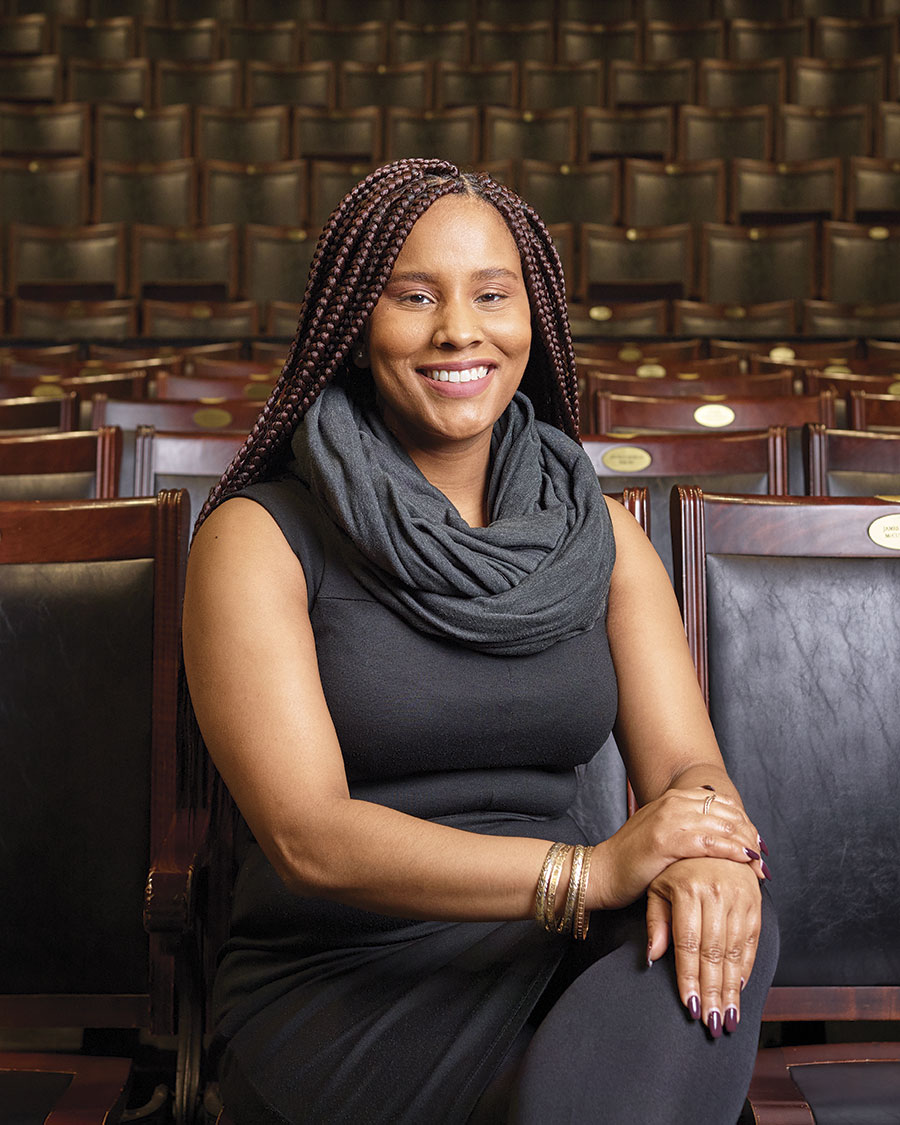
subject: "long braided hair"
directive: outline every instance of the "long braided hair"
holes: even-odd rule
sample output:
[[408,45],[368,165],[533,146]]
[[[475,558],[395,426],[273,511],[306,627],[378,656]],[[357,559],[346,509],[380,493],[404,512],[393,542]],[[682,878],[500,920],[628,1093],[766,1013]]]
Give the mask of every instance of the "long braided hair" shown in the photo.
[[[500,212],[517,245],[532,313],[532,346],[521,388],[532,400],[536,416],[579,440],[579,425],[575,358],[568,325],[564,278],[559,258],[547,229],[535,211],[510,190],[481,172],[465,173],[449,162],[432,159],[404,159],[378,168],[353,188],[332,214],[319,237],[295,333],[284,368],[251,433],[211,492],[198,517],[197,528],[220,502],[256,482],[277,476],[288,458],[293,431],[327,384],[349,369],[354,344],[363,336],[365,325],[389,279],[397,257],[415,222],[441,197],[458,193],[481,199]],[[181,781],[190,802],[213,802],[221,826],[237,811],[205,752],[182,667],[181,684]]]
[[455,165],[435,159],[403,159],[376,169],[348,193],[326,223],[315,250],[296,333],[282,372],[251,433],[211,493],[198,518],[198,526],[224,498],[277,472],[296,426],[327,384],[348,367],[353,349],[389,278],[397,257],[414,224],[435,201],[445,195],[469,194],[493,206],[502,216],[518,248],[533,319],[533,342],[521,389],[532,399],[536,416],[579,440],[577,388],[574,355],[568,326],[564,279],[558,255],[544,224],[534,210],[510,190],[483,173],[461,173]]

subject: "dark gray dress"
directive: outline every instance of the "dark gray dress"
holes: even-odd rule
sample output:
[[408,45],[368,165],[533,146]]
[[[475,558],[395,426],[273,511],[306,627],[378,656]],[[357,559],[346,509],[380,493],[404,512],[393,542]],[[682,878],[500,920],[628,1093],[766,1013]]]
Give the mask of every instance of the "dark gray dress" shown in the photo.
[[[216,1043],[226,1104],[239,1125],[362,1123],[463,1123],[533,1007],[571,940],[545,934],[534,922],[448,923],[398,919],[288,893],[255,843],[250,842],[236,883],[231,937],[223,953],[215,987]],[[340,743],[352,796],[475,832],[590,843],[567,812],[576,792],[575,766],[588,761],[605,742],[616,713],[616,683],[603,619],[591,630],[531,656],[490,656],[419,633],[374,599],[352,578],[341,559],[334,529],[299,481],[293,479],[253,486],[244,493],[271,512],[303,565],[323,687]]]

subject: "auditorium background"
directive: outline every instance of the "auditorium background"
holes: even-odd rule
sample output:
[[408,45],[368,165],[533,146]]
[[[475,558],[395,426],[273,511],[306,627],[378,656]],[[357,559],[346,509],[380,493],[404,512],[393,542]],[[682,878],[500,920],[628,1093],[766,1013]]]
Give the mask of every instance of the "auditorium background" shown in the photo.
[[[320,227],[344,192],[383,160],[431,155],[490,172],[530,201],[548,223],[565,267],[580,381],[582,435],[605,489],[621,496],[649,532],[671,574],[724,755],[771,850],[784,943],[745,1122],[896,1122],[900,1097],[900,879],[897,684],[900,569],[900,0],[9,0],[0,3],[0,791],[0,1122],[227,1122],[204,1062],[206,988],[227,915],[232,821],[215,802],[205,761],[176,753],[180,602],[191,522],[279,377]],[[579,805],[605,835],[628,815],[630,790],[613,747],[585,770]]]

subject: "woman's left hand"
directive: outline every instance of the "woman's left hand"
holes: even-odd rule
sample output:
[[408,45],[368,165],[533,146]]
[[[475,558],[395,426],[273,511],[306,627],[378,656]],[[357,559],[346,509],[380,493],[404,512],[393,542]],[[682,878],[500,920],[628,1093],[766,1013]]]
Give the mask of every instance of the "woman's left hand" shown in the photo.
[[761,894],[758,879],[749,865],[709,857],[675,861],[651,882],[647,890],[648,963],[660,958],[673,940],[679,993],[692,1018],[702,1018],[713,1038],[736,1029],[740,1018],[740,998],[742,983],[749,979],[755,959],[761,920]]

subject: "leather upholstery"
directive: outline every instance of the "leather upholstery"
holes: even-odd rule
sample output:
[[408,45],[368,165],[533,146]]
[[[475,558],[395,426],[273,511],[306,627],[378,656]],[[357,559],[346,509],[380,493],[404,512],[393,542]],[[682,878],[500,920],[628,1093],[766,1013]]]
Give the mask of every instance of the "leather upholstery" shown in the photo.
[[0,475],[0,500],[79,499],[93,498],[95,493],[95,474],[91,472],[64,472],[60,473],[40,473],[5,475]]
[[[0,891],[4,920],[0,930],[0,992],[101,992],[140,993],[146,991],[146,936],[143,931],[140,910],[149,855],[150,668],[153,625],[153,561],[132,561],[56,564],[7,564],[0,568],[0,674],[4,700],[16,703],[0,707],[0,741],[5,763],[0,798]],[[61,915],[68,920],[64,928],[56,923]]]
[[827,474],[827,495],[838,497],[883,495],[900,496],[900,474],[857,471],[841,471],[829,470]]
[[894,1125],[900,1118],[898,1095],[900,1088],[900,1062],[870,1060],[863,1062],[824,1063],[790,1067],[791,1077],[814,1112],[816,1125]]
[[53,1109],[61,1096],[71,1083],[72,1074],[43,1072],[26,1070],[22,1071],[0,1071],[0,1105],[3,1115],[2,1119],[6,1125],[44,1125],[47,1116]]
[[900,633],[900,558],[836,559],[707,556],[707,574],[710,668],[710,711],[725,760],[771,852],[774,902],[782,904],[781,957],[775,985],[876,985],[900,980],[900,950],[896,925],[900,872],[896,864],[897,811],[900,807],[897,729],[897,638]]

